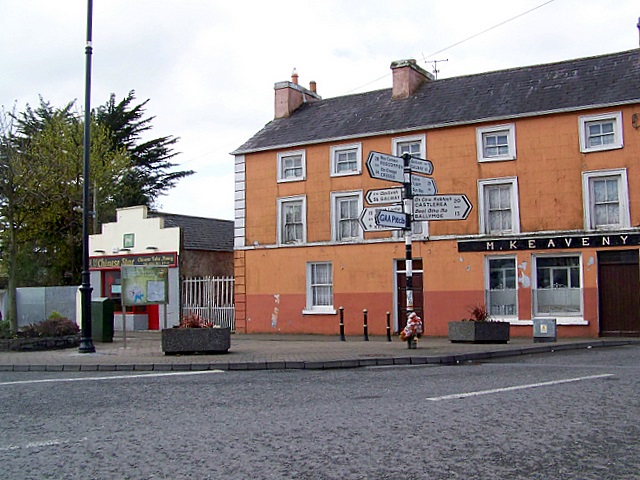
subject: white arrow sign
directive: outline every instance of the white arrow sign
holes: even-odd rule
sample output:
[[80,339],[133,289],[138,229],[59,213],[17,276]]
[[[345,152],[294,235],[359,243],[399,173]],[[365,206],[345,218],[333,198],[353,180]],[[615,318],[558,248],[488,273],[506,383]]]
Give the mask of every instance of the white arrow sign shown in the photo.
[[392,211],[383,209],[378,211],[375,216],[375,221],[377,225],[385,227],[398,228],[406,228],[407,224],[407,214],[400,212]]
[[374,204],[397,203],[402,201],[402,197],[403,187],[392,187],[394,188],[380,189],[376,189],[368,190],[365,196],[365,199],[368,204]]
[[426,175],[431,175],[433,172],[433,165],[431,161],[412,156],[410,160],[410,167],[412,172],[414,172]]
[[387,227],[376,224],[375,218],[378,211],[383,210],[398,212],[403,212],[403,205],[388,205],[384,207],[365,207],[362,212],[359,218],[359,221],[364,231],[379,231],[394,230],[399,227]]
[[424,177],[417,175],[411,174],[411,189],[413,195],[435,195],[437,191],[436,185],[434,179],[429,177]]
[[404,182],[404,160],[403,158],[372,151],[371,151],[366,162],[366,165],[370,175],[373,178],[390,181],[402,183]]
[[450,195],[413,196],[413,217],[415,221],[431,220],[463,220],[467,218],[472,208],[471,204],[466,196],[462,194],[454,194]]

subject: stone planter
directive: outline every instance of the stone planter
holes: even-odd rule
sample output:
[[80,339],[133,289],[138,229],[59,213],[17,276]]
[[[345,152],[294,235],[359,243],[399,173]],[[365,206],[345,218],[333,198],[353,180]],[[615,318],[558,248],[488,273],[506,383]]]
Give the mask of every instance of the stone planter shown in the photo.
[[80,334],[72,335],[57,337],[15,338],[17,339],[0,339],[0,351],[38,351],[64,349],[78,347],[80,342]]
[[510,338],[510,324],[507,322],[492,322],[461,321],[457,322],[448,322],[448,339],[453,343],[507,343]]
[[162,330],[162,350],[166,355],[177,354],[186,354],[199,353],[210,354],[227,353],[230,347],[230,328],[171,328]]

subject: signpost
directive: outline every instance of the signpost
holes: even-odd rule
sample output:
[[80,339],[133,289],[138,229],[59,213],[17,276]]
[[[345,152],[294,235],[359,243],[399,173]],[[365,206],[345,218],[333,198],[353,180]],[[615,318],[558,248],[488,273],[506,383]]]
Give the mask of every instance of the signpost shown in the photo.
[[397,212],[402,212],[404,207],[400,204],[398,205],[387,205],[383,207],[365,207],[362,212],[359,218],[359,222],[364,231],[380,231],[395,230],[399,228],[398,226],[390,227],[377,224],[376,220],[376,216],[379,211],[383,210]]
[[413,218],[420,221],[429,220],[463,220],[467,218],[472,208],[471,204],[466,196],[462,194],[454,194],[450,195],[413,196]]
[[404,162],[403,158],[372,151],[371,151],[367,159],[366,164],[369,173],[372,178],[402,183],[404,182]]
[[365,196],[365,201],[369,204],[380,204],[397,203],[402,201],[402,187],[392,187],[394,188],[380,189],[376,189],[368,190]]
[[382,210],[378,210],[375,216],[375,221],[378,226],[396,228],[400,228],[405,229],[409,223],[408,215],[403,212],[398,212],[387,210],[380,209]]
[[435,195],[437,192],[435,181],[431,178],[411,174],[411,191],[412,195]]
[[[366,164],[371,178],[393,182],[402,183],[402,187],[369,190],[365,197],[366,203],[374,205],[402,202],[401,205],[386,205],[382,207],[365,207],[358,220],[364,231],[377,231],[403,229],[405,236],[406,284],[406,313],[408,322],[413,310],[412,254],[411,221],[438,220],[465,220],[472,208],[467,196],[458,194],[448,195],[437,195],[437,189],[434,179],[424,176],[433,174],[434,167],[431,161],[415,157],[407,153],[399,157],[378,152],[370,151]],[[411,340],[407,343],[409,348],[415,348],[415,344]]]
[[410,160],[410,167],[412,172],[419,173],[425,175],[431,175],[433,172],[433,166],[432,162],[428,160],[415,157],[412,156]]

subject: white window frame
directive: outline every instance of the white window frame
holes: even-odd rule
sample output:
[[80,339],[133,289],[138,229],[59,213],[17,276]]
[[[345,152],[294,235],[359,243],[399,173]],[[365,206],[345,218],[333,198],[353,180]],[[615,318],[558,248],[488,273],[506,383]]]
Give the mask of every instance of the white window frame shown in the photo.
[[[490,313],[493,319],[509,321],[518,319],[519,304],[518,299],[518,270],[517,257],[514,255],[505,255],[501,256],[489,256],[485,257],[485,303],[490,311],[491,306],[490,303],[490,289],[491,283],[490,272],[490,262],[493,260],[512,260],[515,273],[515,293],[516,297],[515,308],[515,313],[513,314],[495,315]],[[510,290],[509,288],[504,290]]]
[[[306,195],[300,195],[298,196],[283,197],[277,199],[277,243],[280,245],[292,245],[303,244],[307,242],[306,233],[307,229],[306,208]],[[285,225],[284,218],[284,206],[289,203],[302,203],[302,238],[300,241],[284,243],[284,234],[283,229]]]
[[[576,322],[577,319],[583,319],[584,305],[584,292],[583,263],[582,253],[567,253],[565,254],[559,253],[557,254],[538,254],[532,255],[532,282],[531,286],[532,302],[532,313],[534,318],[556,318],[558,324],[581,324],[581,322]],[[580,284],[580,311],[572,313],[568,312],[559,312],[541,313],[537,311],[538,305],[537,295],[538,287],[538,260],[542,258],[557,258],[560,257],[578,257],[578,264]]]
[[[594,171],[582,172],[582,178],[583,200],[584,226],[585,230],[602,230],[624,228],[629,228],[631,225],[629,205],[629,198],[627,174],[626,168],[621,169],[615,169]],[[594,200],[592,197],[592,190],[591,185],[593,180],[608,177],[618,177],[619,220],[619,223],[599,226],[595,226]]]
[[[341,145],[331,146],[330,150],[331,162],[331,176],[333,177],[353,175],[358,175],[362,173],[362,143],[357,143],[355,144]],[[356,151],[356,169],[342,172],[338,172],[337,165],[338,165],[337,156],[341,153],[347,151]]]
[[401,156],[399,149],[399,145],[406,143],[420,143],[420,147],[419,158],[426,159],[426,134],[421,134],[419,135],[415,135],[399,137],[392,138],[392,149],[393,155],[397,156]]
[[[610,150],[623,148],[624,144],[623,140],[622,115],[622,111],[613,112],[600,114],[579,116],[579,127],[580,149],[581,153],[586,153]],[[613,129],[614,139],[613,143],[595,146],[589,146],[587,128],[590,123],[604,123],[608,121],[613,121]]]
[[[427,159],[426,152],[426,134],[420,134],[418,135],[414,135],[392,138],[392,151],[394,156],[401,156],[399,149],[402,144],[409,143],[419,143],[420,147],[419,158]],[[418,237],[428,238],[429,234],[429,221],[414,221],[412,224],[412,234]],[[404,230],[393,230],[392,237],[399,238],[404,236]]]
[[[281,152],[277,154],[277,183],[300,181],[304,181],[306,178],[306,151],[304,150]],[[301,156],[301,164],[302,172],[301,176],[294,177],[290,178],[284,178],[283,173],[283,163],[285,159],[294,156]]]
[[[479,225],[481,234],[492,235],[498,235],[516,233],[520,233],[519,200],[517,177],[505,177],[501,178],[478,180],[478,203]],[[512,229],[509,231],[489,233],[489,224],[487,206],[485,200],[485,192],[488,186],[511,185],[511,211]]]
[[[331,261],[316,261],[314,262],[307,262],[306,267],[306,307],[302,313],[305,314],[335,314],[336,311],[333,305],[334,300],[333,275],[333,266]],[[318,265],[320,264],[327,264],[331,266],[331,283],[329,284],[331,288],[331,295],[332,305],[313,305],[313,290],[314,284],[312,284],[312,269],[314,265]]]
[[[516,158],[516,143],[515,124],[513,123],[499,125],[482,127],[476,127],[476,135],[477,157],[478,162],[489,162],[515,160]],[[506,132],[507,136],[508,148],[507,154],[488,156],[485,153],[485,138],[490,135],[499,133],[501,132]]]
[[347,197],[357,197],[358,201],[358,212],[362,212],[363,208],[363,194],[362,190],[353,191],[331,192],[331,237],[334,242],[348,242],[361,241],[364,237],[362,228],[358,222],[358,236],[345,239],[339,239],[339,220],[338,216],[339,214],[338,203],[340,199]]

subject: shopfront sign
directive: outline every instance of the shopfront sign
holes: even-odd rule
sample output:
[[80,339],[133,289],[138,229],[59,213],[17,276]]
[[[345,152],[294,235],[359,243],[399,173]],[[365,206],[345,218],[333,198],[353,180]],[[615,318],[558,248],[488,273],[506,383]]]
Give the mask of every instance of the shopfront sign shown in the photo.
[[635,246],[640,245],[640,233],[607,233],[605,234],[584,235],[580,236],[574,235],[550,236],[515,239],[463,240],[457,242],[459,252],[497,252],[527,250],[543,250],[566,249],[595,248]]
[[124,266],[146,266],[150,265],[157,266],[167,266],[171,267],[177,265],[177,253],[172,252],[168,253],[162,253],[130,255],[89,257],[89,267],[91,270],[114,269],[118,269]]

